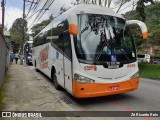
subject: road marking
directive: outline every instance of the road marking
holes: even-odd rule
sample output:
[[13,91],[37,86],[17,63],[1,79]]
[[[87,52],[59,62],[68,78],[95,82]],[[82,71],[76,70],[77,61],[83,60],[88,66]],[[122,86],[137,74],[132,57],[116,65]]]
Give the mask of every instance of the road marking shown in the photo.
[[111,103],[129,112],[135,111],[123,105],[113,101]]
[[[128,112],[134,112],[134,110],[128,107],[114,101],[111,102],[111,103],[127,111]],[[149,117],[142,117],[143,120],[153,120]]]

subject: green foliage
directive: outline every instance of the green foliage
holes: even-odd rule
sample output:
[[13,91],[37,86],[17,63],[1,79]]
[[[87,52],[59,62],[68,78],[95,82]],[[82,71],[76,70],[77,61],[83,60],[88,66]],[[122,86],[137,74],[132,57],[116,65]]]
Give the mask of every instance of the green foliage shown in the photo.
[[15,28],[21,35],[22,36],[23,31],[22,33],[23,27],[23,21],[24,23],[24,29],[25,35],[28,30],[27,25],[27,21],[25,20],[24,22],[22,18],[18,18],[13,22],[12,27],[13,28]]
[[1,112],[4,107],[3,100],[4,102],[5,94],[5,90],[4,83],[6,83],[10,80],[10,76],[6,75],[5,78],[4,82],[0,88],[0,110]]
[[4,96],[4,94],[1,86],[0,91],[0,112],[2,109],[3,102]]
[[21,42],[23,34],[22,35],[23,31],[23,21],[24,23],[24,28],[25,36],[27,36],[27,34],[26,34],[28,29],[27,26],[27,21],[25,20],[24,22],[22,18],[17,18],[13,23],[11,29],[10,27],[11,40],[15,41],[15,43],[16,43],[14,48],[13,49],[14,54],[16,52],[18,52]]
[[44,20],[40,23],[35,24],[32,28],[31,27],[32,32],[31,36],[34,37],[45,27],[53,20],[53,16],[52,15],[48,18],[50,19]]
[[13,51],[14,53],[18,52],[21,40],[21,33],[19,32],[18,31],[16,28],[11,28],[10,31],[11,36],[11,40],[15,41],[15,48],[14,46]]
[[141,64],[139,65],[140,71],[140,77],[154,79],[159,79],[160,81],[160,71],[159,73],[160,69],[160,64]]
[[130,28],[132,32],[133,36],[133,37],[135,41],[137,51],[137,53],[141,45],[145,43],[147,41],[144,41],[142,37],[142,33],[140,27],[139,26],[135,24],[136,25],[130,25]]
[[20,31],[19,33],[17,29],[12,27],[10,30],[11,35],[11,39],[15,41],[16,42],[20,42],[21,38],[21,36]]
[[137,11],[142,19],[142,21],[145,21],[146,20],[145,7],[145,3],[148,3],[149,2],[153,4],[154,3],[153,0],[139,0],[137,3],[136,11]]
[[[156,2],[153,4],[149,5],[145,7],[145,18],[146,16],[145,22],[147,26],[149,35],[149,37],[147,41],[143,40],[142,39],[141,31],[137,25],[137,27],[135,26],[131,26],[131,29],[133,33],[136,45],[137,45],[137,49],[138,48],[143,44],[144,45],[149,44],[154,46],[155,45],[159,45],[160,43],[160,2]],[[129,20],[134,19],[141,20],[142,18],[140,17],[138,12],[136,11],[129,11],[131,12],[127,12],[124,16],[125,18]]]

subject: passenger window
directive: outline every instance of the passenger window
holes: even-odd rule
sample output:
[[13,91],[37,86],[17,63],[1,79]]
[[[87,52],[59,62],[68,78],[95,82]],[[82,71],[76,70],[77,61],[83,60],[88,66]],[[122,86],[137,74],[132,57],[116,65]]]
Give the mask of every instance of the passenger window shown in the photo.
[[68,21],[66,20],[64,20],[60,22],[56,22],[53,24],[53,28],[51,30],[51,40],[58,48],[59,49],[62,51],[64,51],[64,44],[63,35],[64,31],[68,30]]
[[63,35],[64,43],[64,52],[71,60],[72,54],[71,47],[71,43],[69,31],[67,29],[66,33],[65,31]]

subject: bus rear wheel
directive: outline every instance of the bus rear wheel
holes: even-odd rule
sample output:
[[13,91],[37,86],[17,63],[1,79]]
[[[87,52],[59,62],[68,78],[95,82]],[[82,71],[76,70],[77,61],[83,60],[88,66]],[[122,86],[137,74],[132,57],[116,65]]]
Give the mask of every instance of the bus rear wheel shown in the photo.
[[35,60],[35,68],[36,72],[39,72],[39,69],[37,68],[37,64]]
[[56,89],[58,90],[62,90],[62,87],[58,84],[57,77],[55,73],[53,73],[52,80]]

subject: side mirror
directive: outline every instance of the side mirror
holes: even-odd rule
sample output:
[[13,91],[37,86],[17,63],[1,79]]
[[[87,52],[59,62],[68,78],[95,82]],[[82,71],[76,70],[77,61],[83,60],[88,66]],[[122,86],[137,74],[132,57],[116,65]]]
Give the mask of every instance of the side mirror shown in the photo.
[[76,24],[69,24],[69,33],[73,35],[77,35],[78,33],[78,28]]
[[126,21],[128,25],[134,24],[138,24],[140,27],[142,32],[143,38],[143,39],[147,39],[148,37],[148,33],[146,25],[144,22],[136,20],[129,20],[127,21]]
[[77,21],[77,16],[75,14],[71,14],[68,18],[69,24],[69,33],[73,35],[77,35],[78,33],[78,22],[77,24],[78,19]]

